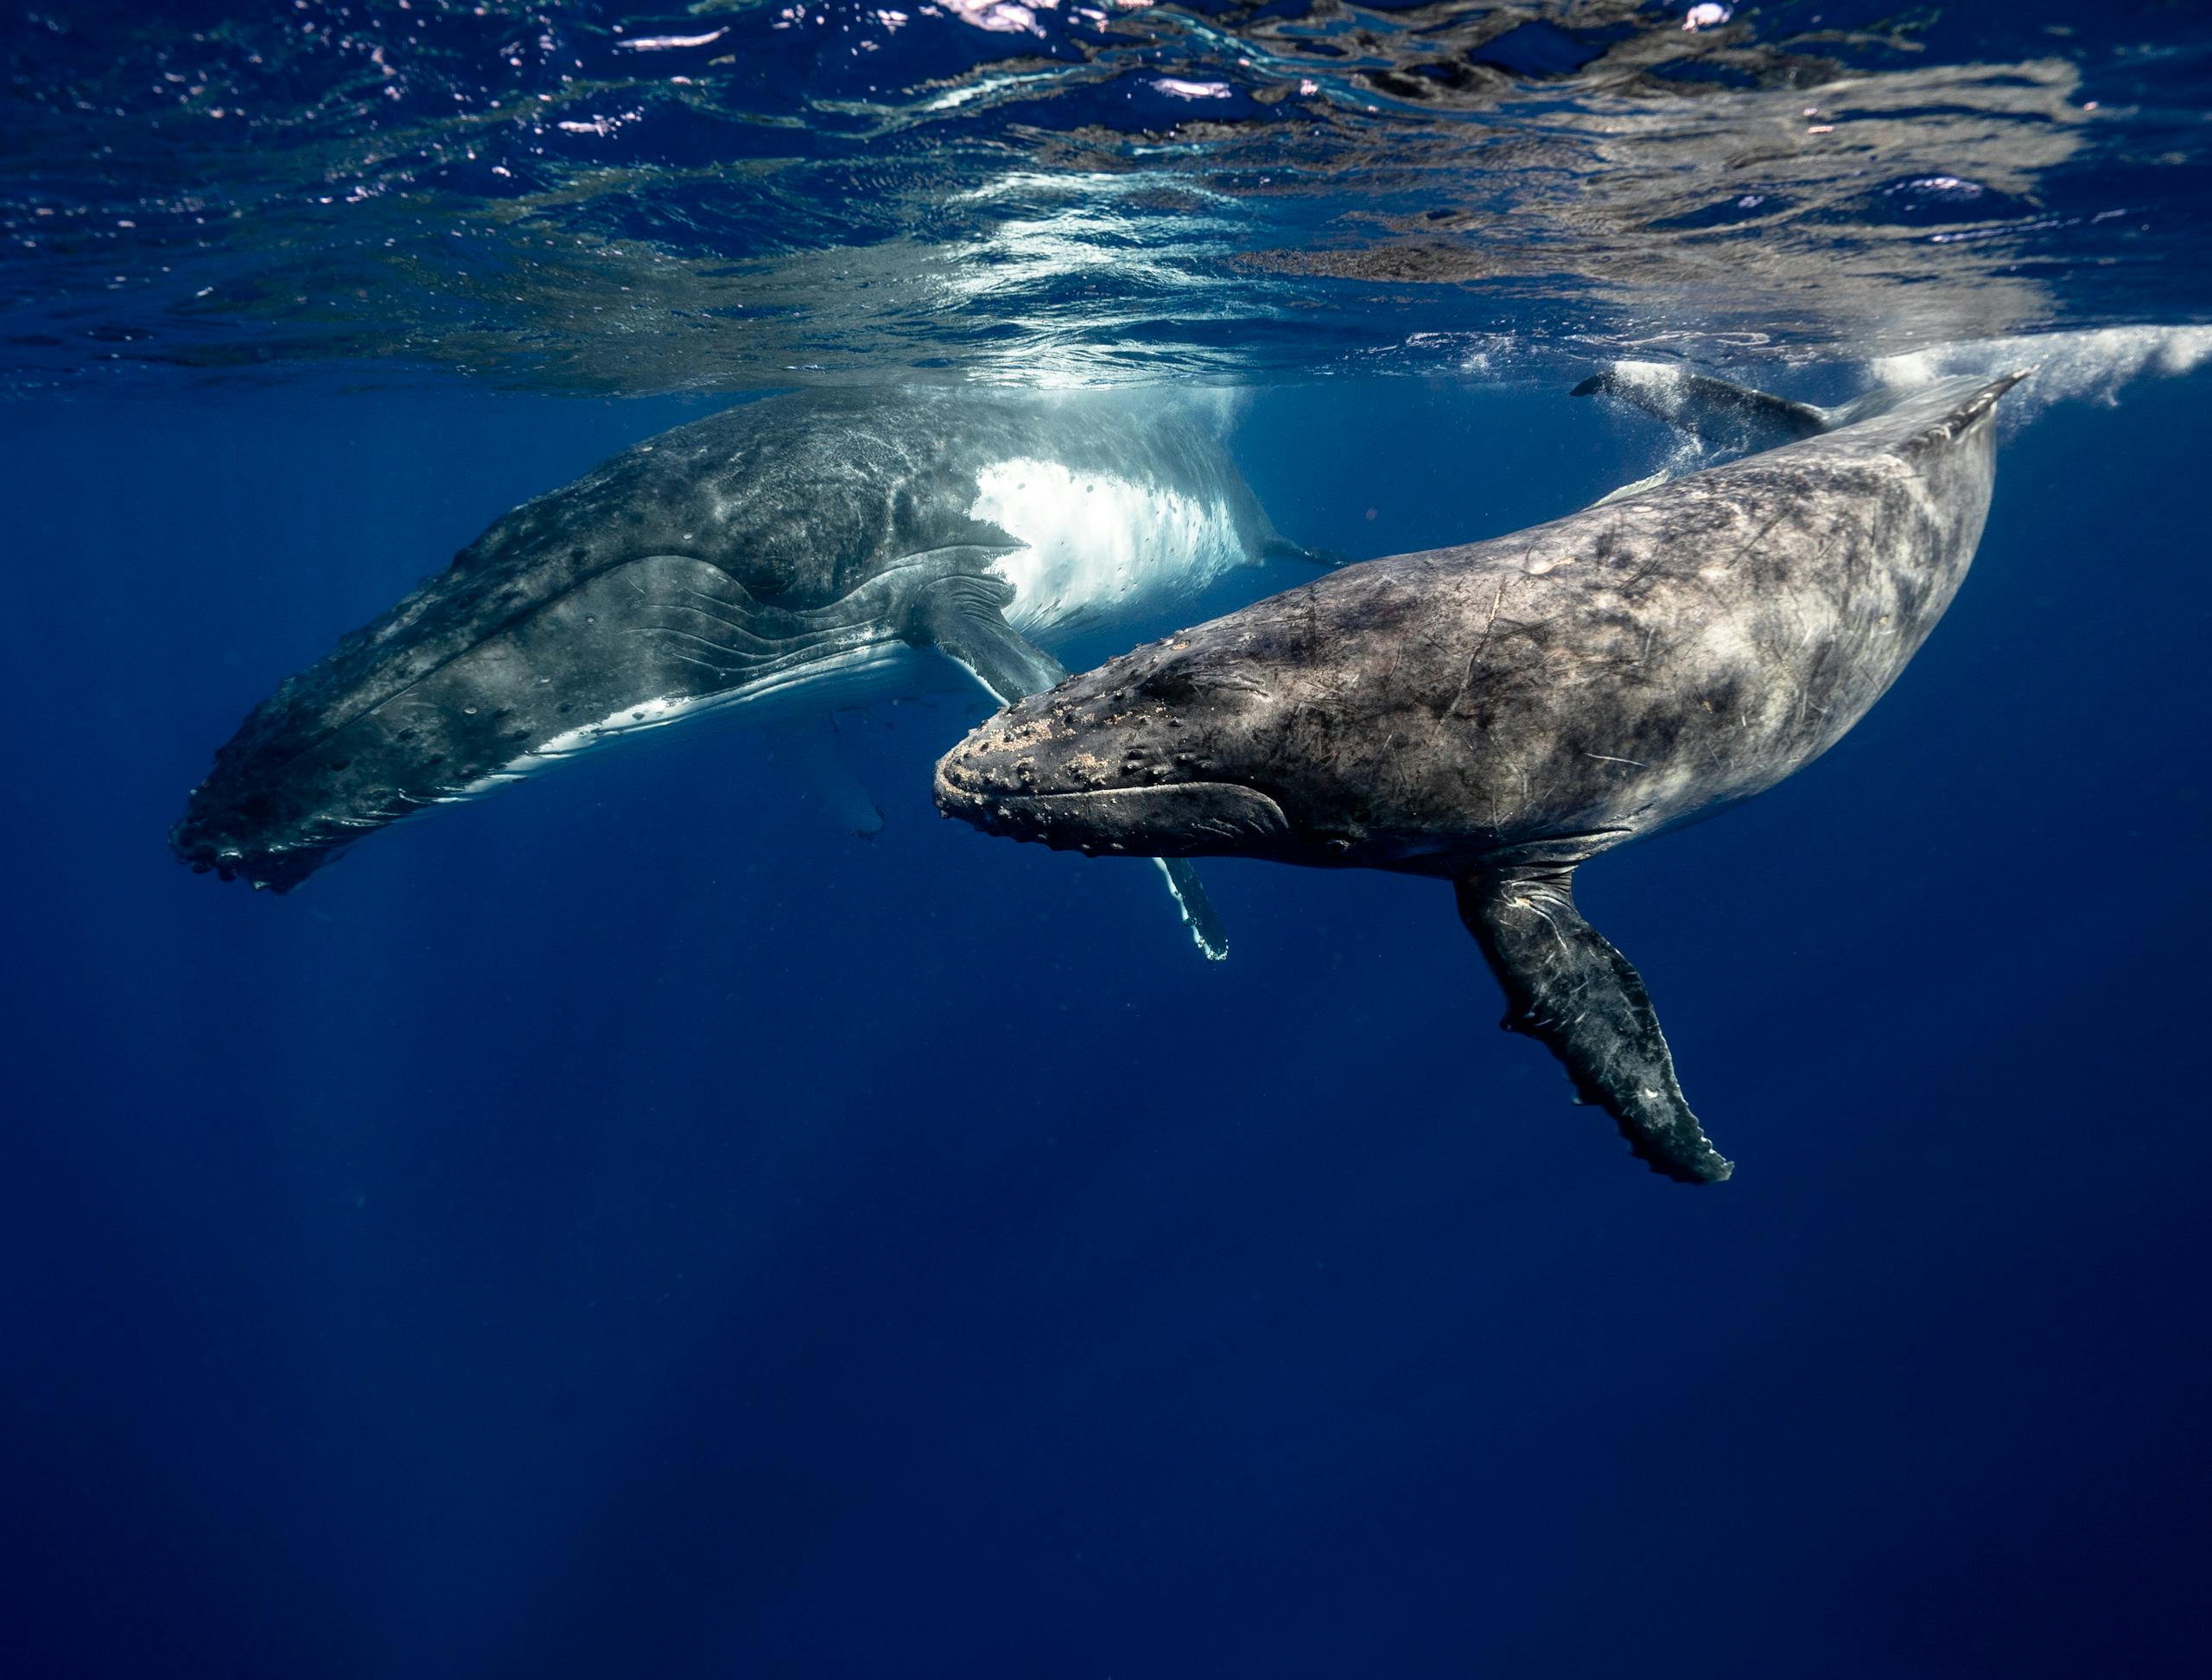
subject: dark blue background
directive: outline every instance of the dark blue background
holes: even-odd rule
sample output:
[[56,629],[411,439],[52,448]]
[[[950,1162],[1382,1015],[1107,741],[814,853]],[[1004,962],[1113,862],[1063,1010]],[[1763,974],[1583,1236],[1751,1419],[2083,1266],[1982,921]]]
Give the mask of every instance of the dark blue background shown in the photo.
[[[1584,906],[1649,979],[1694,1103],[1740,1171],[1725,1188],[1687,1191],[1643,1172],[1538,1047],[1497,1032],[1498,997],[1440,885],[1226,863],[1206,870],[1236,945],[1225,968],[1195,960],[1143,864],[1083,863],[936,820],[926,768],[967,721],[953,704],[848,729],[890,819],[874,844],[836,837],[742,730],[681,730],[380,838],[288,900],[191,877],[168,858],[163,831],[245,709],[513,504],[696,407],[467,396],[276,394],[11,406],[0,415],[0,710],[14,891],[5,968],[4,1607],[9,1673],[42,1676],[1766,1676],[2178,1674],[2202,1655],[2211,1345],[2203,1295],[2207,608],[2201,377],[2049,413],[2007,442],[1982,557],[1953,614],[1890,698],[1826,761],[1737,813],[1592,867]],[[1238,447],[1284,528],[1364,555],[1491,534],[1560,512],[1651,464],[1656,433],[1548,392],[1400,384],[1262,393]]]

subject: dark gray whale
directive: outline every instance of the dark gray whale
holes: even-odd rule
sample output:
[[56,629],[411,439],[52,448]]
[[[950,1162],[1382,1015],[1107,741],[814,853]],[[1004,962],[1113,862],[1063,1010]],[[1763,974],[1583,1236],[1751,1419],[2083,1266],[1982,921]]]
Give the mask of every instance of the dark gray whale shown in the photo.
[[[1676,1180],[1716,1181],[1731,1172],[1688,1107],[1641,978],[1575,909],[1571,882],[1580,863],[1623,842],[1689,821],[1772,786],[1832,747],[1896,679],[1949,603],[1975,551],[1993,489],[1992,407],[2010,380],[1955,383],[1856,404],[1851,424],[1493,541],[1357,564],[1125,656],[997,715],[939,762],[938,804],[988,831],[1090,852],[1242,856],[1325,867],[1368,867],[1444,877],[1510,1001],[1506,1026],[1542,1040],[1566,1066],[1581,1097],[1610,1110],[1637,1155]],[[1758,413],[1762,401],[1735,392],[1731,414]]]
[[[416,812],[475,796],[595,745],[713,710],[810,713],[944,685],[963,668],[1002,703],[1067,674],[1041,644],[1191,594],[1232,568],[1296,549],[1276,535],[1198,402],[1148,392],[805,391],[747,404],[637,444],[575,482],[515,508],[389,613],[279,686],[224,747],[170,839],[194,867],[289,891],[364,835]],[[1221,933],[1186,868],[1169,874],[1202,948],[1219,955]]]

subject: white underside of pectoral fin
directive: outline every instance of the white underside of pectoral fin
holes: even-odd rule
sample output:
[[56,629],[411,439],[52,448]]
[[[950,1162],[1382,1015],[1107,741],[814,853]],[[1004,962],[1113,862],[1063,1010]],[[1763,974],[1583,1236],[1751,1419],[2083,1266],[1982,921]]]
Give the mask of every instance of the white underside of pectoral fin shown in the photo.
[[1154,858],[1197,948],[1208,961],[1224,961],[1229,953],[1225,928],[1187,860]]
[[969,517],[1005,531],[1022,546],[994,560],[990,570],[1014,587],[1016,596],[1006,609],[1008,620],[1025,634],[1046,636],[1155,601],[1196,592],[1255,556],[1248,555],[1228,503],[1140,479],[1079,473],[1058,461],[1015,457],[982,469]]

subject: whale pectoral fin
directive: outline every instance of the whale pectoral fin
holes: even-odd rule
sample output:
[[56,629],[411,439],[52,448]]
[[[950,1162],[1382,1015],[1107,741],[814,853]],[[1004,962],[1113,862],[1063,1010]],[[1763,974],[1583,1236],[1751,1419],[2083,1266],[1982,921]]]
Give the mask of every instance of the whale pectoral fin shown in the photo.
[[[1053,656],[1025,639],[1007,622],[1002,610],[1014,594],[1010,587],[994,578],[961,576],[943,579],[918,606],[910,638],[918,645],[934,646],[964,669],[1003,707],[1016,699],[1052,687],[1069,674]],[[1229,954],[1225,927],[1188,859],[1155,859],[1196,946],[1208,960],[1220,961]]]
[[967,671],[1003,706],[1020,697],[1052,687],[1069,675],[1058,660],[1020,635],[1006,620],[1002,608],[1013,599],[1013,588],[993,577],[962,575],[940,579],[916,608],[907,640],[918,646],[933,646]]
[[1225,927],[1190,861],[1183,858],[1154,858],[1154,862],[1158,866],[1198,949],[1210,961],[1224,961],[1229,953]]
[[772,720],[762,726],[775,761],[789,769],[810,799],[842,832],[871,839],[883,828],[883,816],[845,757],[833,715],[823,713]]
[[1508,997],[1505,1027],[1542,1041],[1564,1065],[1580,1098],[1611,1112],[1635,1155],[1664,1175],[1687,1183],[1718,1182],[1729,1177],[1733,1166],[1713,1148],[1685,1100],[1644,983],[1630,963],[1579,914],[1572,897],[1572,869],[1522,869],[1467,877],[1456,882],[1459,911]]
[[1711,447],[1752,453],[1819,436],[1832,428],[1832,417],[1815,407],[1694,372],[1674,364],[1618,362],[1576,385],[1571,394],[1580,397],[1604,392],[1617,398]]
[[1350,563],[1348,557],[1339,551],[1301,544],[1276,533],[1269,536],[1262,545],[1260,557],[1263,560],[1284,559],[1308,563],[1332,570]]
[[1590,505],[1593,507],[1603,506],[1643,493],[1669,482],[1674,475],[1664,468],[1644,478],[1620,486]]

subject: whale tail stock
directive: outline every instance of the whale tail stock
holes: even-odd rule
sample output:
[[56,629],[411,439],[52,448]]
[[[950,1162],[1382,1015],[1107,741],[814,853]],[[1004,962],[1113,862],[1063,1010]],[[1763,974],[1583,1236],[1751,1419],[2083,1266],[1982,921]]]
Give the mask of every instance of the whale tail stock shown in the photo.
[[1660,1174],[1684,1183],[1713,1183],[1729,1178],[1733,1166],[1713,1147],[1686,1101],[1644,983],[1628,960],[1580,916],[1572,896],[1573,865],[1522,864],[1471,875],[1456,882],[1459,912],[1508,997],[1504,1028],[1538,1039],[1563,1063],[1582,1101],[1604,1108],[1613,1117],[1633,1153]]
[[[1749,455],[1799,442],[1882,414],[1911,398],[1920,387],[1910,385],[1880,386],[1838,408],[1826,409],[1737,385],[1673,364],[1625,361],[1613,363],[1573,387],[1571,396],[1611,395],[1711,449]],[[2035,370],[2031,367],[1991,378],[1961,409],[1961,424],[1972,420]],[[1606,500],[1660,482],[1671,474],[1663,472],[1609,496]]]

